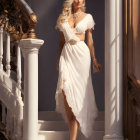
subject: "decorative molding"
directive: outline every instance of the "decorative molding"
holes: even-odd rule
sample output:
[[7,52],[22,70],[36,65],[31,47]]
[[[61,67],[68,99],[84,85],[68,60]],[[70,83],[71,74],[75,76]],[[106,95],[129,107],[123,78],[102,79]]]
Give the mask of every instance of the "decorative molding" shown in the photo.
[[10,1],[1,0],[0,11],[0,25],[6,32],[10,33],[15,40],[19,40],[25,38],[36,38],[36,35],[34,29],[37,22],[37,17],[29,7],[27,3],[23,0],[8,0]]
[[38,54],[39,53],[39,49],[44,42],[43,40],[39,39],[23,39],[21,40],[20,41],[20,46],[22,50],[23,54],[24,57],[29,54],[35,54],[33,53]]

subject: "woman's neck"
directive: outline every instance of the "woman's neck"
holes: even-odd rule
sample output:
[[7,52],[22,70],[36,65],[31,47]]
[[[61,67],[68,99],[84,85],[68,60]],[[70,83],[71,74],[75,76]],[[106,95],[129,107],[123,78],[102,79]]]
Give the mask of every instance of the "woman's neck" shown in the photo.
[[74,11],[74,13],[82,12],[81,8],[75,8]]

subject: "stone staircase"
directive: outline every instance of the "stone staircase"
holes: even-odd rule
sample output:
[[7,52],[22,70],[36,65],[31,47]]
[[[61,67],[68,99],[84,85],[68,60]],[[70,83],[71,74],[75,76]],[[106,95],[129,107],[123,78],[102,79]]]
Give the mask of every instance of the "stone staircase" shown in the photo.
[[[40,111],[38,115],[39,122],[38,120],[39,137],[38,140],[69,140],[69,130],[67,125],[60,114],[54,111]],[[85,139],[83,135],[80,131],[79,129],[78,134],[78,139],[76,140],[103,140],[104,132],[104,112],[99,112],[99,115],[95,122],[93,134],[90,138],[86,139]]]

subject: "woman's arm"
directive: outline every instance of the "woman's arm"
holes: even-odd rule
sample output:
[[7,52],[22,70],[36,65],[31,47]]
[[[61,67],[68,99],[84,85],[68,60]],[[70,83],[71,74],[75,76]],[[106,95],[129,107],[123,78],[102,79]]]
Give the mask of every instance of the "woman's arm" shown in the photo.
[[93,59],[93,62],[95,66],[97,71],[99,72],[101,69],[101,65],[99,64],[98,63],[96,59],[95,54],[94,43],[92,33],[92,29],[89,29],[85,32],[87,32],[87,45],[90,51],[92,59]]
[[92,29],[89,29],[85,32],[87,32],[87,45],[90,51],[92,59],[93,59],[93,62],[96,60],[95,55],[94,43],[92,33]]
[[65,41],[64,37],[63,32],[60,31],[60,40],[58,48],[58,52],[57,65],[57,70],[59,70],[59,62],[61,53],[64,45]]

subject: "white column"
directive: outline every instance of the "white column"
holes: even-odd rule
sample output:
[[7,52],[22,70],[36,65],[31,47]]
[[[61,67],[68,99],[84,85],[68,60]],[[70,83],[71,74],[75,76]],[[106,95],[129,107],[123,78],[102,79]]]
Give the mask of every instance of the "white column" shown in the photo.
[[7,40],[6,44],[7,42],[6,47],[6,72],[8,76],[10,76],[11,70],[10,71],[11,67],[10,62],[11,61],[10,50],[10,34],[9,33],[5,34],[7,35]]
[[7,39],[6,50],[6,72],[8,76],[10,76],[11,70],[10,71],[11,67],[10,62],[11,58],[10,53],[10,34],[9,33],[5,34],[7,35]]
[[123,119],[122,115],[123,107],[122,101],[123,94],[122,90],[123,90],[122,84],[123,79],[122,72],[122,64],[123,60],[122,55],[122,25],[123,27],[122,20],[122,0],[105,0],[105,136],[102,138],[105,140],[123,140],[123,124],[122,119]]
[[38,140],[38,54],[40,46],[44,43],[44,41],[39,39],[31,39],[27,38],[29,39],[22,39],[20,42],[20,46],[22,50],[24,58],[24,111],[23,132],[23,140]]
[[3,58],[3,29],[4,28],[0,27],[0,69],[3,70],[3,66],[2,62]]
[[21,80],[22,76],[21,69],[21,50],[19,45],[18,43],[17,52],[17,85],[19,89],[18,92],[18,96],[21,97]]

